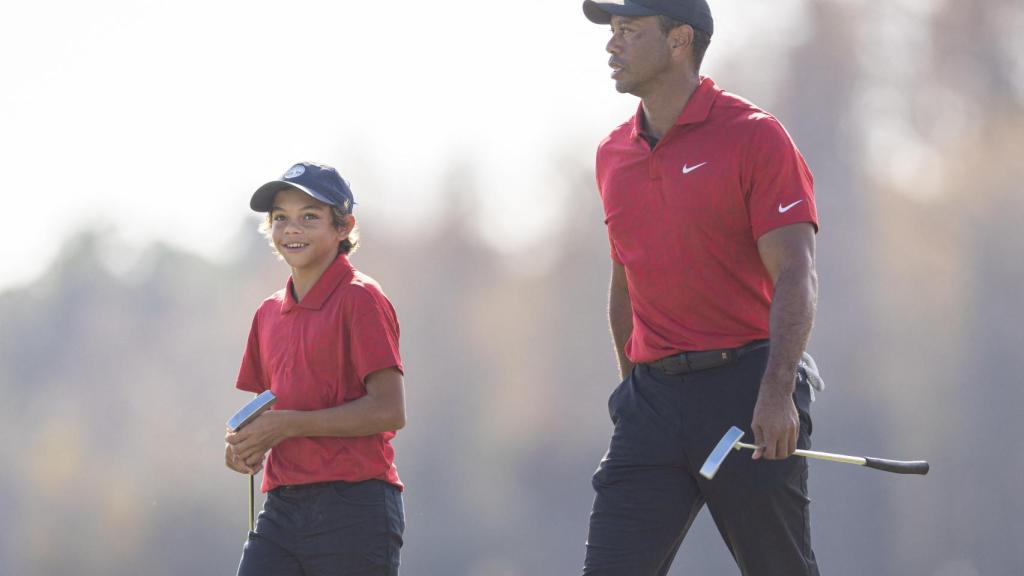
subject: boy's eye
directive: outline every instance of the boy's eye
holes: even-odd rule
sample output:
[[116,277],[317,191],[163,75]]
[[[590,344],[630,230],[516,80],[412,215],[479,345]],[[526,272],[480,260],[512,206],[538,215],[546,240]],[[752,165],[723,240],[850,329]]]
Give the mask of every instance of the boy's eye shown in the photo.
[[306,220],[314,220],[319,218],[320,217],[316,214],[312,213],[307,213],[302,217]]
[[285,217],[281,214],[277,214],[272,216],[272,220],[276,222],[284,221]]

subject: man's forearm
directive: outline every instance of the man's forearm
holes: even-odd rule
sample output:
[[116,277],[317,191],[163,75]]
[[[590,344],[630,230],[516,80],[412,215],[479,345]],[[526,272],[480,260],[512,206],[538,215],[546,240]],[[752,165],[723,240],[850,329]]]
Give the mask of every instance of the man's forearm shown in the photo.
[[780,271],[776,281],[770,313],[770,351],[763,382],[767,385],[781,388],[773,391],[786,394],[792,394],[797,367],[808,342],[814,320],[817,297],[817,277],[812,267],[799,266]]
[[627,286],[624,269],[620,264],[613,263],[613,268],[609,291],[609,303],[608,310],[609,324],[620,372],[620,379],[625,379],[632,369],[633,364],[625,354],[625,345],[632,331],[632,309]]

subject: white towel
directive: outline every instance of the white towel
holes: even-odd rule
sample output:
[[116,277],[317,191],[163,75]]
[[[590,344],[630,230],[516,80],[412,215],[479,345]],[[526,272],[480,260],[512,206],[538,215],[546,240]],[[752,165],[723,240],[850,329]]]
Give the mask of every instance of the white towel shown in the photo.
[[798,367],[803,369],[808,379],[810,387],[811,401],[815,401],[815,391],[819,392],[825,390],[825,385],[814,360],[809,353],[805,351],[802,356],[801,360]]

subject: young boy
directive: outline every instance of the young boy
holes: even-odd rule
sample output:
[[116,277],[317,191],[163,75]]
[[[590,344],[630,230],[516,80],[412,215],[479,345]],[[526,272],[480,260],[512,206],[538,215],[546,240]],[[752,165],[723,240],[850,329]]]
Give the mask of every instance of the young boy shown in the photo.
[[358,242],[351,189],[332,167],[299,162],[279,179],[265,184],[251,196],[251,209],[268,214],[262,229],[278,255],[292,268],[286,287],[265,300],[255,314],[235,387],[255,394],[271,389],[278,399],[274,407],[236,433],[227,433],[226,464],[231,470],[253,475],[266,465],[262,485],[268,500],[245,544],[238,570],[239,576],[280,576],[332,574],[397,576],[404,523],[401,489],[390,441],[405,423],[403,371],[398,347],[399,329],[394,309],[376,281],[354,269],[347,258]]

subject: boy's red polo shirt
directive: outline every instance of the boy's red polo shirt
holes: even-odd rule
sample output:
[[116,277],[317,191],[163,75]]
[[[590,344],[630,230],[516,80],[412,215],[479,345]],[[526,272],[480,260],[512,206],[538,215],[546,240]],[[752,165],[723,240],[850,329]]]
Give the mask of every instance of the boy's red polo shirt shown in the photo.
[[[263,302],[255,314],[236,385],[238,389],[258,393],[270,389],[277,397],[276,409],[310,411],[334,407],[366,395],[365,379],[371,372],[392,367],[402,370],[399,348],[399,327],[394,309],[376,282],[353,268],[346,256],[340,254],[300,303],[292,297],[292,282]],[[351,482],[379,479],[402,488],[394,462],[394,451],[390,442],[396,433],[387,432],[363,437],[306,437],[286,439],[271,450],[266,462],[262,487],[264,492],[279,486],[341,480]]]
[[598,147],[596,173],[605,213],[613,260],[624,265],[633,314],[633,331],[626,345],[626,355],[634,362],[649,362],[678,352],[730,348],[769,336],[768,318],[773,289],[771,278],[761,261],[756,242],[763,234],[778,227],[807,221],[817,227],[812,175],[791,138],[776,119],[744,99],[720,90],[710,78],[703,78],[677,121],[652,150],[642,136],[642,105],[633,119],[616,128]]

